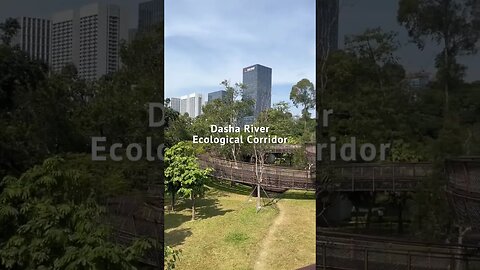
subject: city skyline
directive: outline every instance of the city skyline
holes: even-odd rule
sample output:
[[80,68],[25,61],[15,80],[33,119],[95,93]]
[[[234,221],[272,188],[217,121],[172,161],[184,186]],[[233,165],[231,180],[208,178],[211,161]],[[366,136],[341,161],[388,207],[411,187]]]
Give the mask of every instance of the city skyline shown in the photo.
[[[52,71],[59,72],[68,64],[74,64],[80,77],[88,80],[97,79],[104,75],[118,71],[121,65],[120,52],[120,44],[122,40],[128,42],[135,37],[130,34],[137,31],[129,26],[131,22],[135,21],[137,29],[148,30],[163,19],[163,7],[161,0],[140,1],[137,5],[138,9],[137,13],[138,17],[129,18],[128,13],[133,14],[132,9],[127,9],[122,5],[111,3],[120,1],[105,1],[101,0],[88,3],[81,1],[71,1],[70,3],[84,4],[79,6],[73,5],[61,9],[62,5],[57,5],[57,9],[46,14],[42,11],[32,12],[26,9],[17,13],[21,15],[15,16],[14,9],[7,17],[15,18],[19,22],[20,28],[13,40],[13,44],[18,44],[20,48],[34,59],[40,60],[48,64]],[[50,1],[48,7],[53,9],[56,1]]]
[[[272,105],[280,101],[290,102],[289,97],[292,86],[304,78],[315,81],[315,1],[309,0],[294,2],[281,2],[270,0],[260,2],[251,0],[222,2],[207,0],[200,3],[186,0],[165,2],[165,96],[179,96],[193,92],[206,93],[221,90],[221,81],[228,80],[233,84],[242,82],[241,68],[257,63],[271,67],[274,71],[272,78]],[[292,112],[300,115],[300,110],[292,107]],[[270,8],[274,5],[275,9]]]
[[[239,99],[251,99],[255,101],[252,110],[253,115],[249,115],[244,118],[245,123],[253,122],[260,113],[272,107],[271,96],[272,98],[272,69],[260,64],[255,64],[243,68],[242,71],[243,74],[242,83],[245,87],[243,94]],[[169,107],[181,114],[187,113],[191,116],[196,117],[202,114],[202,106],[216,99],[224,99],[226,95],[226,90],[217,90],[206,93],[208,94],[194,92],[180,97],[176,96],[166,97],[170,100]],[[190,97],[198,98],[201,101],[190,102]],[[205,95],[208,99],[203,99]],[[196,112],[192,114],[193,110]],[[188,108],[190,108],[190,113]]]
[[110,4],[117,5],[124,9],[128,12],[129,22],[128,28],[136,28],[138,24],[138,7],[140,3],[146,2],[149,0],[141,0],[137,1],[127,0],[72,0],[68,1],[56,0],[43,1],[31,0],[3,0],[0,4],[0,21],[3,21],[8,18],[15,18],[24,16],[27,17],[33,17],[37,18],[50,19],[53,14],[62,11],[72,9],[77,9],[87,5],[95,3],[104,4]]

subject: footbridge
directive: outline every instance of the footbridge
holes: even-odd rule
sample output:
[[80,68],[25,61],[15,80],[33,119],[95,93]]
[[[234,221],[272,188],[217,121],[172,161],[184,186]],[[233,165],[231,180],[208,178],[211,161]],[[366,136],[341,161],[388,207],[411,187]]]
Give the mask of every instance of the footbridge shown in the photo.
[[334,191],[406,191],[414,190],[417,184],[428,176],[432,169],[431,163],[351,163],[332,165],[320,168],[303,169],[305,170],[273,165],[262,165],[263,169],[254,163],[232,161],[216,157],[205,155],[199,157],[199,164],[204,168],[213,168],[212,176],[216,178],[249,185],[256,185],[259,178],[256,176],[261,174],[261,185],[267,188],[280,189],[315,190],[316,170],[324,170],[328,175],[328,183]]
[[430,243],[412,240],[362,235],[339,232],[334,230],[327,230],[323,228],[317,228],[317,269],[338,269],[349,270],[364,269],[368,270],[393,269],[442,270],[455,269],[463,270],[472,269],[480,269],[480,247],[472,245],[460,245],[440,243]]

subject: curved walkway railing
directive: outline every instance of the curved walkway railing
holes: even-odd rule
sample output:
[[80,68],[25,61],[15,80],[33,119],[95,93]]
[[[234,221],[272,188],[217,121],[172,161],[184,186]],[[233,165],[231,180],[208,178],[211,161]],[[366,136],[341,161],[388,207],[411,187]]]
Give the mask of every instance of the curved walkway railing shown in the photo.
[[[263,165],[262,180],[261,185],[264,187],[280,189],[290,189],[311,190],[315,190],[315,172],[308,170],[301,170],[277,166],[267,165]],[[257,177],[255,164],[243,162],[235,162],[223,159],[206,156],[200,156],[199,159],[200,165],[205,168],[208,167],[213,169],[212,175],[216,178],[222,179],[245,184],[257,185]]]
[[[430,173],[432,168],[430,163],[391,163],[387,164],[367,163],[362,164],[358,163],[350,163],[346,164],[334,165],[324,169],[331,171],[331,178],[329,182],[335,191],[373,191],[377,190],[381,191],[385,190],[394,191],[406,191],[413,190],[418,183],[427,177]],[[279,166],[271,165],[264,165],[262,177],[262,186],[274,188],[285,189],[315,190],[315,180],[316,176],[314,170],[302,170]],[[254,163],[240,162],[236,162],[209,156],[203,155],[198,158],[201,166],[205,168],[208,167],[213,169],[212,176],[217,178],[245,184],[257,184],[257,180],[256,171],[260,172]]]
[[480,269],[480,247],[476,246],[425,243],[416,241],[410,241],[398,239],[350,234],[325,230],[317,231],[317,269],[433,269]]
[[470,158],[463,158],[451,159],[446,161],[446,170],[448,178],[447,192],[450,203],[454,210],[457,218],[457,222],[462,225],[476,227],[480,226],[480,157],[472,157]]

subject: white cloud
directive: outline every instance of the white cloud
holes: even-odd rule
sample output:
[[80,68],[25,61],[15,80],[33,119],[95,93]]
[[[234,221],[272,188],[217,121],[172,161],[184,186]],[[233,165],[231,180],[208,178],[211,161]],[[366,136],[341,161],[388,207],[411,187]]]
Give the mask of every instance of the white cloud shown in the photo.
[[[258,63],[273,68],[273,84],[292,84],[305,77],[315,81],[315,4],[314,0],[290,1],[281,1],[265,0],[261,1],[245,0],[233,0],[229,1],[213,0],[198,1],[188,0],[176,0],[166,3],[165,33],[166,53],[165,65],[166,85],[166,96],[175,96],[192,92],[206,92],[220,88],[219,83],[225,79],[229,79],[233,82],[241,82],[242,67]],[[289,100],[287,95],[284,99]]]

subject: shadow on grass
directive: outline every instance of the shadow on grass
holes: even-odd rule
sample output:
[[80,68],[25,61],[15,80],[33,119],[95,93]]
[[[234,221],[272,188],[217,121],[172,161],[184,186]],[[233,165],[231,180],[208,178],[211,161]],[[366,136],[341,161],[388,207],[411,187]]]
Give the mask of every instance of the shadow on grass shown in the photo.
[[207,198],[203,198],[197,201],[196,212],[196,218],[199,219],[205,219],[217,216],[224,215],[229,212],[231,212],[234,210],[226,210],[222,209],[218,206],[220,206],[218,199]]
[[186,238],[192,235],[192,233],[190,229],[184,228],[180,229],[176,229],[165,233],[166,245],[170,246],[171,247],[175,247],[184,243]]
[[183,224],[183,223],[188,221],[191,220],[191,216],[182,212],[167,212],[169,211],[165,212],[165,217],[166,221],[164,227],[165,225],[165,229],[163,230],[166,230],[178,227]]
[[[179,199],[175,206],[175,212],[169,211],[165,212],[165,230],[178,227],[184,223],[191,220],[191,200]],[[196,209],[195,220],[200,220],[223,215],[234,210],[226,210],[222,209],[219,203],[219,200],[215,198],[196,198]],[[210,192],[209,196],[215,195],[215,193]]]

